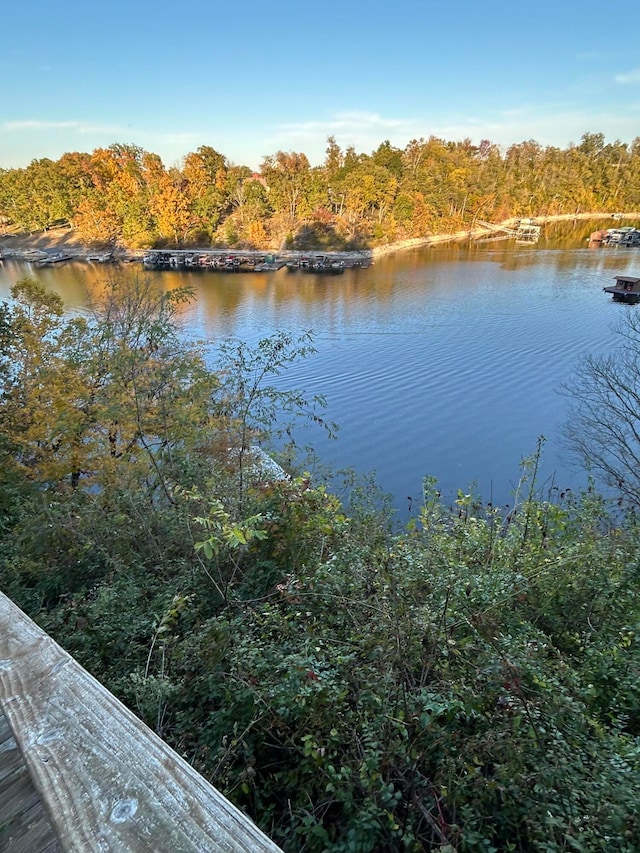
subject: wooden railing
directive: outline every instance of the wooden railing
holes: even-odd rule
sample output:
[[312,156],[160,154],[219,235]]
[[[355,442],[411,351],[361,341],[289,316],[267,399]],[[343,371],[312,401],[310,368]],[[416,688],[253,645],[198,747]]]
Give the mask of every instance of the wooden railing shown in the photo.
[[[34,788],[40,798],[62,851],[123,851],[229,853],[237,851],[278,853],[279,849],[246,817],[99,683],[12,602],[0,592],[0,707],[20,750]],[[17,838],[13,849],[21,849]],[[4,825],[5,836],[12,829]],[[0,752],[0,778],[3,757]]]

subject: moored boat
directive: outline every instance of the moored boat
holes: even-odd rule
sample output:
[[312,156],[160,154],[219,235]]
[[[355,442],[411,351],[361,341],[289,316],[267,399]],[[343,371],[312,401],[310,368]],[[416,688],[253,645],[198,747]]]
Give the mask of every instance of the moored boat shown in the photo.
[[619,227],[621,228],[602,229],[592,232],[589,239],[590,243],[595,244],[599,244],[604,246],[625,247],[631,248],[640,246],[640,230],[632,227]]
[[92,263],[109,263],[114,260],[112,251],[106,251],[104,252],[99,252],[88,254],[86,257],[86,261]]
[[307,273],[337,275],[342,274],[345,269],[345,262],[339,259],[333,259],[329,256],[320,255],[313,257],[304,257],[288,262],[287,266],[290,271],[299,271]]
[[69,254],[62,251],[49,251],[35,261],[35,265],[39,267],[48,266],[72,260],[72,255]]

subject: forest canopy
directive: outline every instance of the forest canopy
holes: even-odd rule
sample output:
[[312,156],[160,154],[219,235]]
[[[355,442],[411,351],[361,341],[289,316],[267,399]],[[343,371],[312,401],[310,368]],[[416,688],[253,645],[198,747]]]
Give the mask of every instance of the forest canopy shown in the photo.
[[69,222],[84,243],[141,248],[156,246],[239,246],[257,249],[279,247],[342,249],[369,246],[467,229],[484,220],[500,221],[514,217],[635,210],[640,189],[640,136],[629,143],[607,141],[602,133],[585,133],[579,144],[562,149],[528,140],[504,149],[486,139],[475,145],[469,139],[453,142],[434,137],[412,140],[401,150],[385,140],[369,155],[340,147],[332,136],[328,139],[324,163],[312,167],[305,153],[280,151],[265,157],[258,172],[235,164],[211,146],[202,146],[174,166],[166,167],[158,155],[131,144],[116,144],[87,153],[65,153],[59,160],[37,159],[25,168],[0,170],[0,216],[22,231],[45,230],[54,223]]

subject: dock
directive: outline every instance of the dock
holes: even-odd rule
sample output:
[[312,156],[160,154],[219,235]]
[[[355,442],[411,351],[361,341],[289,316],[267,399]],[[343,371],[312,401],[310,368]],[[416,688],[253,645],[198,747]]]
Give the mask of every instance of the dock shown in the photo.
[[86,256],[86,261],[90,263],[108,263],[113,262],[114,259],[113,254],[110,250],[105,252],[97,252]]
[[490,232],[490,236],[487,237],[483,235],[477,238],[475,242],[480,243],[486,243],[498,240],[506,240],[515,239],[516,243],[537,243],[540,237],[541,227],[535,220],[524,217],[514,222],[512,228],[505,225],[497,225],[493,222],[485,222],[481,219],[476,219],[476,224]]
[[44,255],[35,261],[35,265],[39,267],[54,265],[56,264],[65,262],[73,259],[73,256],[61,251],[55,251],[51,252],[45,252]]
[[156,250],[145,253],[142,259],[145,268],[156,270],[203,270],[212,272],[241,273],[275,272],[286,267],[289,271],[320,274],[339,275],[347,269],[368,268],[372,262],[371,253],[328,253],[288,251],[278,253],[250,250]]
[[305,257],[289,260],[286,264],[288,270],[294,272],[298,271],[303,273],[337,275],[344,273],[345,269],[345,261],[341,259],[335,259],[329,256],[320,255]]
[[523,243],[534,243],[538,241],[541,233],[541,227],[534,219],[528,218],[522,218],[513,224],[513,228],[480,220],[476,220],[477,225],[492,233],[490,237],[480,237],[476,242],[485,242],[515,238],[516,242]]
[[640,246],[640,230],[632,227],[623,227],[621,228],[602,229],[592,232],[589,238],[589,246],[607,246],[631,248]]
[[604,292],[611,294],[614,301],[636,304],[640,301],[640,277],[624,275],[619,275],[615,277],[615,284],[611,286],[603,288]]
[[519,220],[516,230],[515,238],[516,242],[525,243],[533,243],[538,241],[541,233],[541,226],[538,225],[535,220],[528,218],[524,218]]
[[143,252],[126,252],[106,249],[80,253],[34,249],[11,249],[4,252],[5,259],[25,261],[39,267],[53,266],[67,261],[84,262],[92,264],[141,263],[145,269],[156,271],[196,271],[239,274],[254,273],[273,273],[284,269],[288,271],[321,275],[339,275],[348,270],[368,269],[374,262],[372,250],[333,252],[282,250],[278,252],[261,250],[193,249],[154,249]]

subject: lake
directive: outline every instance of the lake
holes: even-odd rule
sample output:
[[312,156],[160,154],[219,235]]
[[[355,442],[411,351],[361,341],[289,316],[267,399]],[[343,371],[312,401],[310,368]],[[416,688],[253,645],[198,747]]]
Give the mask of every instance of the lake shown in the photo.
[[[618,273],[640,274],[640,249],[587,248],[586,237],[597,225],[612,227],[611,222],[546,225],[538,245],[517,244],[512,241],[437,246],[381,258],[369,270],[349,270],[337,277],[286,272],[239,274],[170,271],[151,273],[161,288],[190,284],[197,295],[185,318],[184,335],[214,342],[231,336],[253,343],[277,330],[313,331],[317,353],[289,369],[284,384],[327,396],[326,416],[341,426],[337,441],[330,441],[313,429],[300,440],[312,442],[323,465],[334,468],[351,467],[361,474],[375,471],[379,485],[391,495],[401,518],[419,503],[423,476],[435,476],[446,503],[454,500],[458,489],[468,490],[471,483],[485,500],[508,505],[519,476],[521,459],[534,451],[540,434],[547,437],[541,478],[549,485],[578,488],[585,477],[571,466],[560,443],[569,403],[557,390],[562,382],[569,382],[582,355],[609,352],[616,342],[611,326],[630,307],[615,303],[601,291]],[[76,263],[38,270],[28,264],[6,261],[0,267],[0,299],[8,296],[10,284],[29,274],[58,292],[72,311],[84,306],[87,291],[97,291],[108,274],[133,274],[131,264],[118,268]]]

